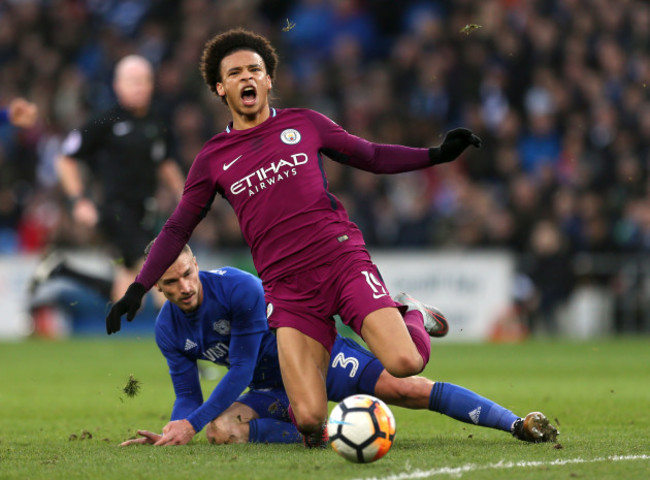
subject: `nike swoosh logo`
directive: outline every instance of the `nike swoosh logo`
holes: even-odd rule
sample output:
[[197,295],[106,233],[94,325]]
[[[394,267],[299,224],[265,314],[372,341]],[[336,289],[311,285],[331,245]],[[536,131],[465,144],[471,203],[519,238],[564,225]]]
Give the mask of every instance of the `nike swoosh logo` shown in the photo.
[[223,170],[225,171],[229,169],[236,161],[240,159],[243,155],[241,155],[239,156],[230,162],[226,164],[223,165]]
[[388,295],[385,293],[381,294],[373,293],[373,297],[374,299],[378,299],[382,297]]

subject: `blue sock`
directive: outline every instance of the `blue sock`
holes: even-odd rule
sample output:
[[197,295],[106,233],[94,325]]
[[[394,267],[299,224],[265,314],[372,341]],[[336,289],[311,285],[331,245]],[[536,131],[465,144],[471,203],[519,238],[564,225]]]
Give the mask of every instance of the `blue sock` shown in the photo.
[[252,419],[249,423],[249,442],[254,443],[294,443],[302,441],[302,436],[291,422],[285,422],[269,418]]
[[446,415],[463,422],[503,430],[509,432],[513,422],[519,418],[510,411],[494,402],[479,395],[465,388],[449,383],[435,382],[431,392],[429,402],[429,409]]

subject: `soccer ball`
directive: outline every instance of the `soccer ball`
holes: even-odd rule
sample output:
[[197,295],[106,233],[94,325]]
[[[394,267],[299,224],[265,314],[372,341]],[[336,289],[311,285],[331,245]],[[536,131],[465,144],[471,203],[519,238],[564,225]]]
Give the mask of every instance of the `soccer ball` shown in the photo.
[[396,432],[396,426],[394,416],[386,404],[378,398],[363,394],[358,394],[346,398],[333,409],[328,420],[327,431],[333,449],[340,455],[350,461],[360,463],[367,463],[375,461],[383,457],[391,448]]

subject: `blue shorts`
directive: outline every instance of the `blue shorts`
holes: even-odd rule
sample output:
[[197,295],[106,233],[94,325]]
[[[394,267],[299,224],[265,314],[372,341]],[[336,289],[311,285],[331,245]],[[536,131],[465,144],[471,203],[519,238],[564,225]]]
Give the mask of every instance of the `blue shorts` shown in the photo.
[[251,390],[239,396],[236,401],[246,405],[252,409],[258,414],[260,418],[270,418],[287,422],[291,422],[288,412],[289,402],[286,392],[283,388],[270,388],[266,389]]
[[[326,381],[328,400],[338,402],[349,396],[360,393],[373,395],[377,381],[384,368],[378,359],[369,351],[358,344],[354,340],[337,335],[332,351]],[[250,407],[262,418],[272,418],[278,420],[290,422],[290,418],[288,414],[289,401],[284,389],[280,388],[250,390],[239,397],[237,401]]]
[[338,402],[351,395],[362,393],[373,395],[379,377],[384,368],[378,359],[368,350],[359,345],[354,340],[337,335],[332,351],[326,380],[328,400]]

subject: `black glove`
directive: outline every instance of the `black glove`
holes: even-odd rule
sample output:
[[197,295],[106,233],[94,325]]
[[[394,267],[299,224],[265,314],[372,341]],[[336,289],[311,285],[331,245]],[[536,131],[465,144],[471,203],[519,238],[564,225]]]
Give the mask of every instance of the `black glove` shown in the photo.
[[140,307],[142,299],[146,292],[146,288],[140,283],[135,282],[130,285],[122,298],[113,305],[106,318],[106,326],[107,334],[117,333],[121,327],[121,316],[127,313],[127,321],[132,321]]
[[458,128],[448,131],[442,143],[439,147],[433,147],[429,149],[429,155],[432,165],[449,162],[457,158],[469,145],[473,145],[477,148],[480,148],[482,143],[481,139],[466,128]]

